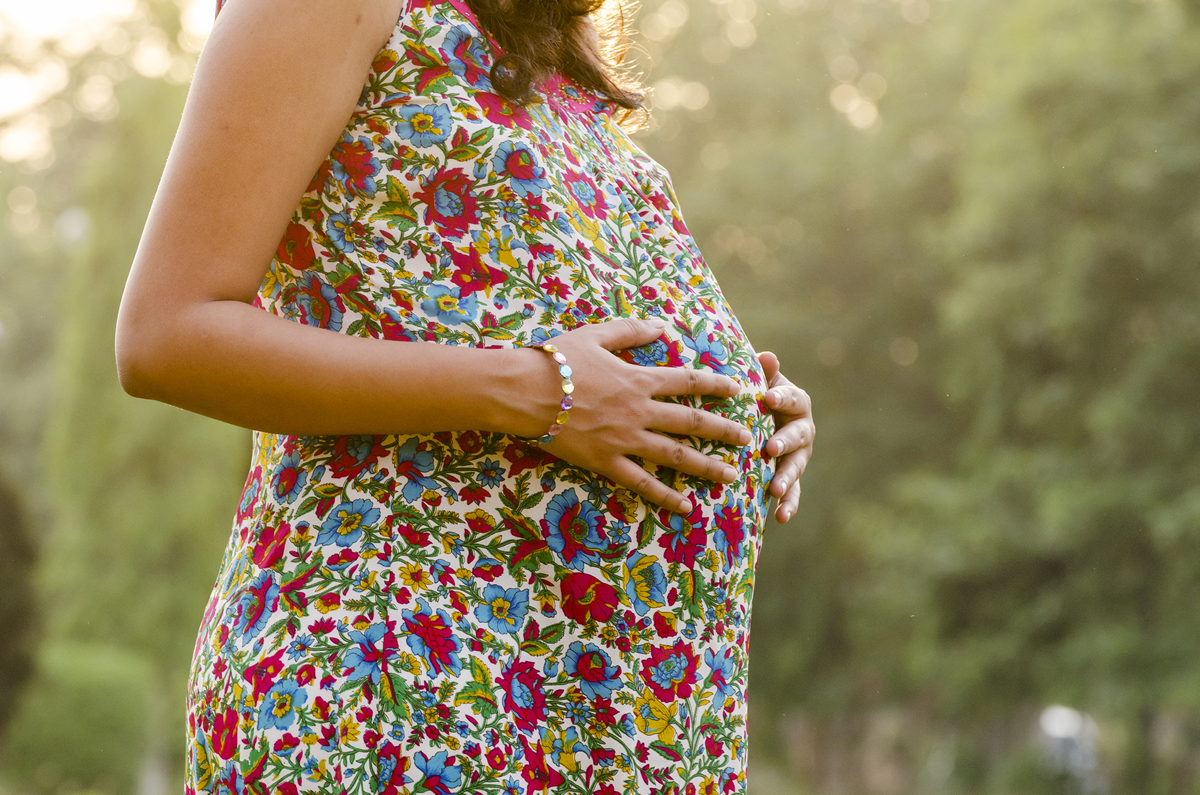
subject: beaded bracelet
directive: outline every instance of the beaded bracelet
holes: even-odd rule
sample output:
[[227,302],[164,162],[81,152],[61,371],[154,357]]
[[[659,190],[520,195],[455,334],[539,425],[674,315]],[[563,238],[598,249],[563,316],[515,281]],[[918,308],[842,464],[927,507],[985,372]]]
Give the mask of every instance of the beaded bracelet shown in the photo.
[[562,378],[561,386],[563,397],[560,403],[560,411],[545,435],[532,441],[536,444],[543,445],[549,443],[562,429],[569,418],[569,412],[573,404],[573,397],[574,385],[571,380],[572,370],[567,364],[565,355],[561,353],[555,345],[547,343],[539,346],[532,346],[540,349],[550,355],[558,367],[558,371]]

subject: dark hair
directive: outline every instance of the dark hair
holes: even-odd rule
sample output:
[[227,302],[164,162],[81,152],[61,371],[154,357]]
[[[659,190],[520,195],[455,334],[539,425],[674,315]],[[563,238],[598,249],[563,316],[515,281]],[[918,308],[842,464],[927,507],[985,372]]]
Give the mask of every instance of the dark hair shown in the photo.
[[[531,99],[531,86],[559,71],[582,88],[588,89],[629,111],[642,111],[644,95],[637,79],[620,67],[627,44],[627,22],[622,0],[467,0],[479,23],[493,38],[504,53],[494,63],[491,72],[492,87],[508,100],[523,104]],[[609,2],[616,8],[606,8]]]

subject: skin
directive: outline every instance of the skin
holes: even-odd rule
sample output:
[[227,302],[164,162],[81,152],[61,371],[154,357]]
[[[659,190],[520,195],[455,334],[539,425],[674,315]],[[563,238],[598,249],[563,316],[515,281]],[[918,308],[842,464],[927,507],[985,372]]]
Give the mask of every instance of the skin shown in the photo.
[[[248,428],[296,435],[416,433],[475,429],[531,437],[542,435],[558,409],[559,379],[548,356],[534,349],[490,350],[358,338],[295,323],[251,306],[287,224],[311,178],[334,145],[351,114],[374,57],[387,40],[403,7],[399,0],[238,0],[221,13],[200,60],[182,119],[129,276],[117,324],[116,349],[119,377],[128,394],[158,400]],[[604,476],[652,502],[674,510],[691,510],[684,496],[655,480],[629,456],[716,481],[731,481],[733,468],[657,432],[683,434],[743,445],[751,440],[747,429],[714,414],[653,399],[673,395],[735,396],[740,388],[734,380],[703,370],[634,367],[610,352],[648,343],[662,334],[662,323],[625,319],[584,326],[554,340],[575,371],[576,399],[569,424],[546,448],[556,456]],[[770,492],[779,499],[777,520],[792,517],[815,432],[808,396],[780,375],[774,355],[762,354],[778,429],[765,450],[781,460]]]

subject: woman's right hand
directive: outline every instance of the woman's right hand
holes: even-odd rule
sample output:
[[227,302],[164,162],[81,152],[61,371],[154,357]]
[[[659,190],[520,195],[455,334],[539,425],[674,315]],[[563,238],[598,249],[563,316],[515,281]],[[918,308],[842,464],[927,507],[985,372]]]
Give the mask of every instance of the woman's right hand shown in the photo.
[[[708,411],[653,398],[684,395],[730,397],[739,394],[740,386],[731,378],[702,369],[644,367],[627,363],[611,352],[648,344],[661,336],[666,326],[664,321],[622,319],[590,324],[555,337],[552,341],[565,356],[576,388],[568,422],[545,449],[572,464],[604,476],[653,503],[678,512],[692,511],[692,503],[681,493],[664,484],[630,457],[716,482],[730,483],[739,475],[736,469],[718,457],[708,456],[664,434],[692,436],[743,446],[752,441],[748,428]],[[556,415],[562,395],[557,367],[544,352],[528,349],[544,361],[529,363],[545,370],[545,376],[525,385],[524,395],[529,417],[525,424],[541,428],[528,435],[545,433],[548,419]]]

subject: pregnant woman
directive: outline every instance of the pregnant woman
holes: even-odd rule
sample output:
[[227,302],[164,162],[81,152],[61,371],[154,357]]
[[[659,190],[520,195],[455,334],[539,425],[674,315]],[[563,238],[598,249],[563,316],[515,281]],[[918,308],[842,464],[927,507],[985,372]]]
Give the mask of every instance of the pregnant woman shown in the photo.
[[675,793],[740,791],[745,787],[747,638],[754,569],[770,494],[781,522],[793,516],[814,433],[807,396],[781,376],[772,354],[755,355],[687,231],[665,173],[633,144],[617,124],[640,100],[605,67],[588,10],[562,0],[467,5],[460,0],[230,0],[208,41],[130,276],[118,325],[118,365],[126,390],[255,429],[253,462],[194,653],[188,700],[188,793]]

